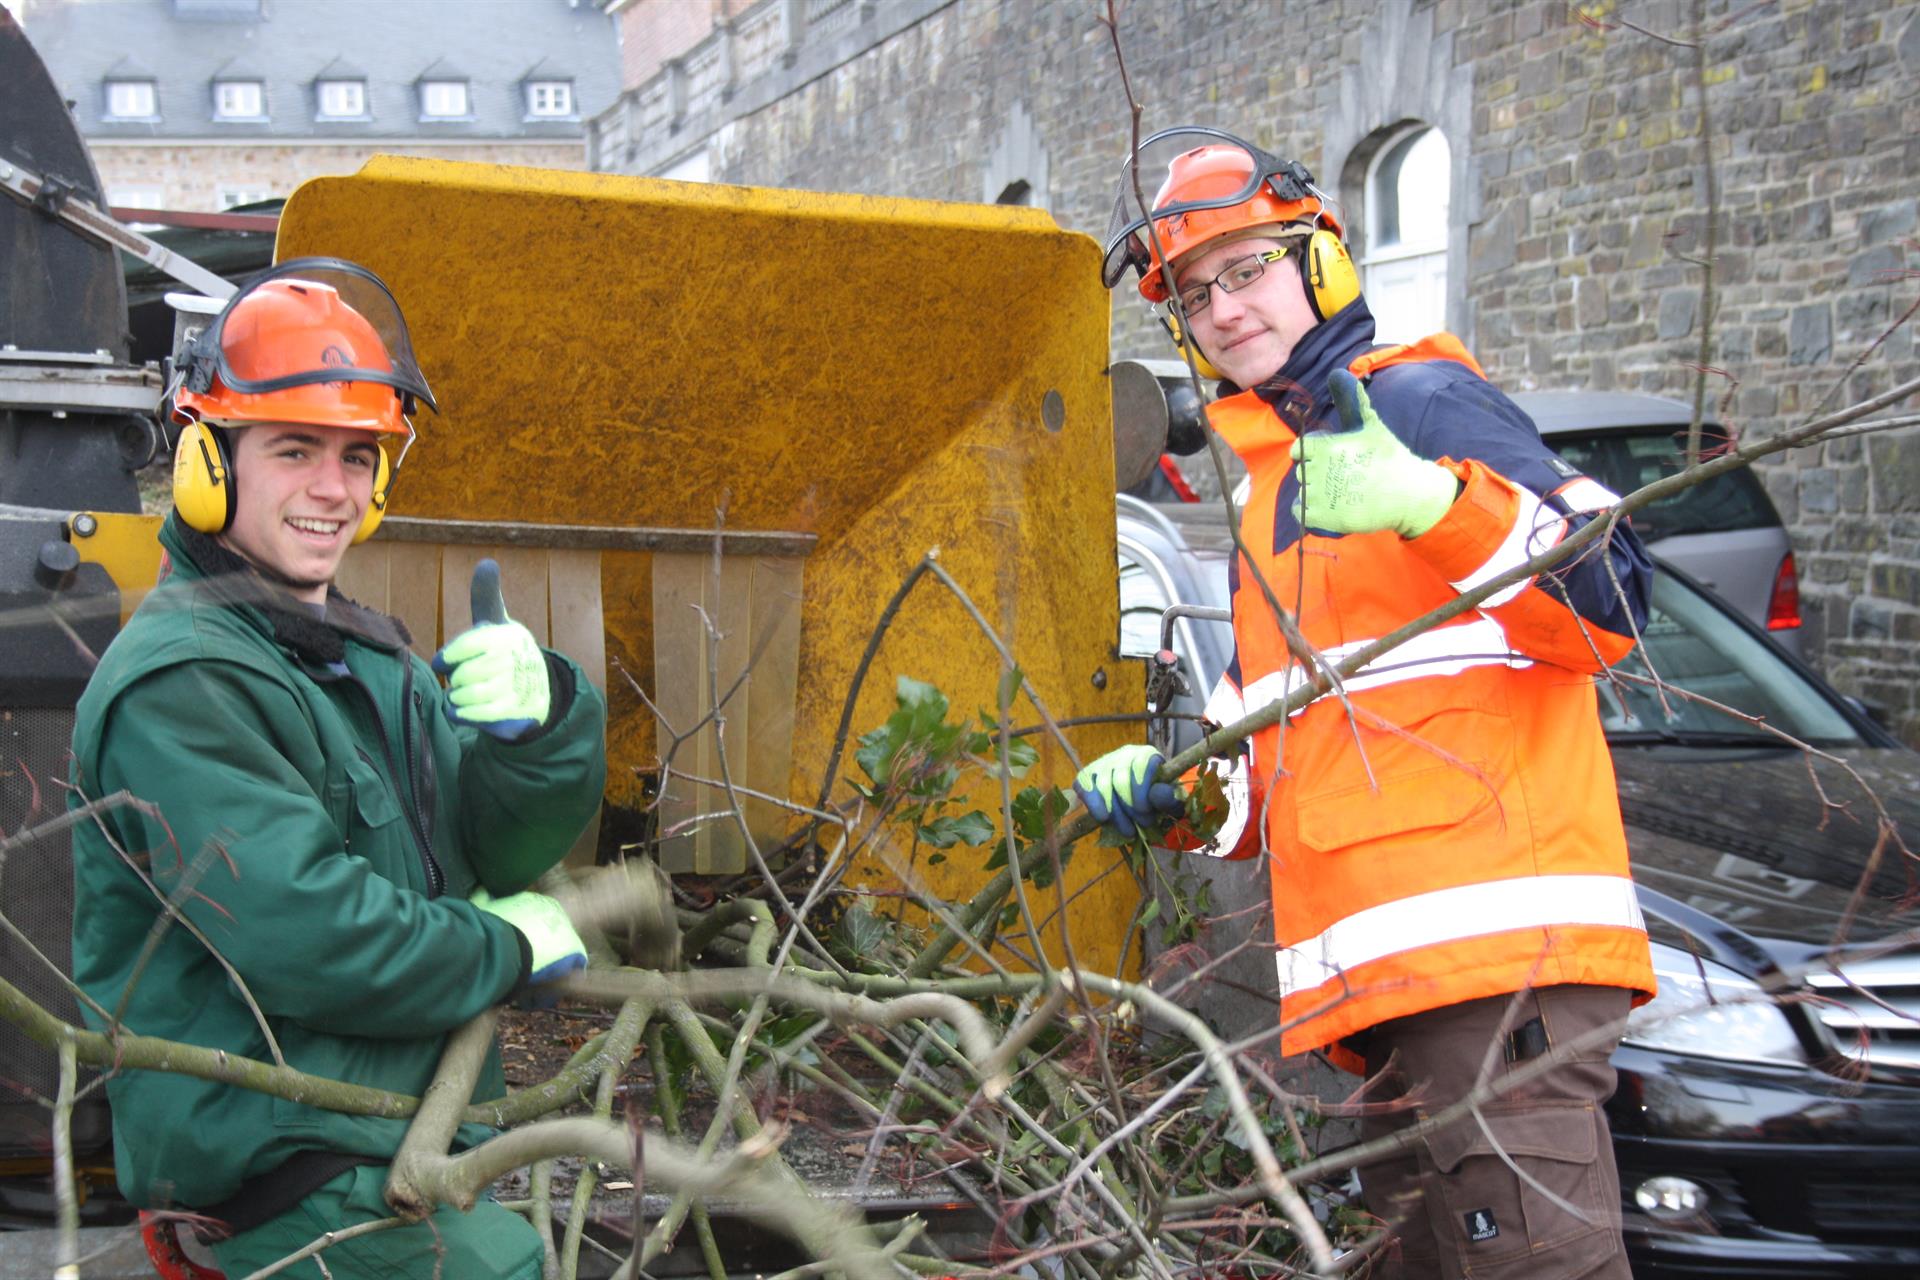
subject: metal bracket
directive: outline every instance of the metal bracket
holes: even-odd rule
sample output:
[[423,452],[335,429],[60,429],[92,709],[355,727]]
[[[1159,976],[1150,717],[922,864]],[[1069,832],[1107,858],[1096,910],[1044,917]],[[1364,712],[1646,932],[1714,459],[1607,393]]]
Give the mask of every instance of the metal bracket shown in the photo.
[[237,286],[149,238],[126,227],[87,201],[72,197],[73,185],[54,178],[45,178],[16,164],[0,160],[0,190],[76,230],[113,248],[124,250],[202,294],[223,300],[232,296]]

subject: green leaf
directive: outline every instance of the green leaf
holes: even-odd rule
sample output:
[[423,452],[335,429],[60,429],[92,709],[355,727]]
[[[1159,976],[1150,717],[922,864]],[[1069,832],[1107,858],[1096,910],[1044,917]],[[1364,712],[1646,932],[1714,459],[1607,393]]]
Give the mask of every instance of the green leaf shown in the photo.
[[996,706],[1011,708],[1020,692],[1024,678],[1021,669],[1016,665],[1005,671],[998,682]]
[[855,758],[856,764],[877,784],[883,785],[887,782],[888,765],[899,750],[899,742],[893,731],[893,719],[888,723],[859,737]]
[[944,863],[947,859],[947,854],[938,852],[930,855],[927,860],[928,866],[938,865]]
[[1149,901],[1141,912],[1139,922],[1140,926],[1144,928],[1159,917],[1161,906],[1160,899],[1156,898]]
[[842,940],[855,958],[865,959],[879,955],[892,937],[893,929],[890,923],[872,914],[864,905],[857,903],[845,910],[837,926]]
[[977,809],[963,815],[940,817],[919,828],[920,839],[933,847],[943,849],[958,844],[977,846],[983,844],[994,836],[994,827],[987,815]]
[[1058,825],[1073,803],[1065,791],[1056,788],[1043,791],[1035,786],[1022,789],[1013,799],[1012,809],[1016,833],[1023,839],[1030,842],[1044,838],[1047,828]]

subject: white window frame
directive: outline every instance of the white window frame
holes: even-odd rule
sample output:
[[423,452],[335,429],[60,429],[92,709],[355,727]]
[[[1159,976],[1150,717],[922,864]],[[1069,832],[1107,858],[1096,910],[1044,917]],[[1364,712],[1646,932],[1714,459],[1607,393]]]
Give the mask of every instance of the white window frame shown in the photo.
[[[316,119],[367,119],[368,86],[364,79],[347,77],[322,79],[315,81]],[[338,93],[348,94],[350,101],[345,104],[329,104],[329,95]]]
[[[1368,165],[1364,190],[1368,234],[1359,264],[1365,294],[1376,319],[1377,339],[1388,343],[1412,341],[1445,328],[1448,290],[1452,148],[1439,128],[1422,122],[1394,132],[1375,152]],[[1436,206],[1432,200],[1402,203],[1399,190],[1383,191],[1385,163],[1411,139],[1416,147],[1430,135],[1443,148],[1446,164],[1441,179],[1443,200]],[[1404,224],[1394,244],[1383,244],[1382,215],[1391,204],[1398,220],[1411,211],[1426,221],[1419,234],[1408,238]]]
[[255,79],[234,79],[214,81],[214,119],[225,121],[257,121],[267,118],[265,82]]
[[568,119],[576,116],[572,80],[555,79],[528,81],[525,87],[527,117],[534,119]]
[[[152,120],[158,118],[158,104],[157,85],[154,80],[141,78],[108,79],[103,82],[104,94],[103,118],[109,120]],[[116,97],[123,92],[135,95],[136,100],[116,102]],[[122,109],[144,105],[145,111]]]
[[[422,120],[459,120],[472,118],[470,83],[463,79],[420,80],[419,88],[420,116]],[[446,96],[457,91],[457,110],[447,109],[455,104],[446,100]]]

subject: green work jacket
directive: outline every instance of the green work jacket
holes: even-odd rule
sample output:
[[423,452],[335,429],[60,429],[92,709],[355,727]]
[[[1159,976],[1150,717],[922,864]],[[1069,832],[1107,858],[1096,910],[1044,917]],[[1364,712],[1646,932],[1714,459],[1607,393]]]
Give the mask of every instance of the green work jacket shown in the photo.
[[[185,1042],[272,1062],[264,1021],[288,1066],[310,1074],[418,1096],[429,1083],[448,1032],[509,995],[527,974],[527,946],[516,929],[466,901],[478,884],[499,895],[523,889],[562,857],[594,813],[604,786],[605,701],[570,660],[548,653],[553,705],[547,723],[513,744],[449,724],[440,710],[443,691],[396,621],[331,594],[324,617],[266,584],[217,543],[168,519],[161,535],[172,569],[104,654],[76,710],[70,805],[123,791],[140,801],[74,827],[74,975],[80,987],[128,1033]],[[120,1070],[108,1079],[120,1189],[136,1205],[212,1206],[302,1149],[391,1156],[407,1122],[344,1114],[242,1088],[162,1071]],[[490,1053],[475,1097],[498,1097],[504,1086],[496,1053]],[[469,1124],[457,1145],[472,1145],[490,1131]],[[192,927],[164,920],[163,894]],[[87,1023],[104,1031],[109,1021],[88,1008]]]

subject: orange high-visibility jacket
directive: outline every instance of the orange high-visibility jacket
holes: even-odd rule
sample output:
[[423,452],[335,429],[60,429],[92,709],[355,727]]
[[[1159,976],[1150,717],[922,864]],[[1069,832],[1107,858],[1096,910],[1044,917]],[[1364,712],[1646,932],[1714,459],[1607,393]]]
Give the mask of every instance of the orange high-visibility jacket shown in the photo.
[[[1384,1020],[1533,986],[1580,982],[1654,992],[1648,942],[1632,885],[1612,769],[1598,717],[1593,674],[1628,653],[1644,616],[1650,561],[1623,524],[1616,537],[1381,655],[1344,683],[1345,699],[1325,695],[1254,737],[1227,777],[1233,813],[1209,850],[1226,857],[1269,856],[1285,1054],[1334,1045],[1334,1060],[1357,1071],[1359,1061],[1336,1042]],[[1332,663],[1551,546],[1618,499],[1546,450],[1530,420],[1488,383],[1459,341],[1443,333],[1408,347],[1372,349],[1372,320],[1359,302],[1309,333],[1275,383],[1213,403],[1209,418],[1250,469],[1251,492],[1242,514],[1243,541],[1277,602],[1293,610],[1305,641]],[[1416,540],[1390,532],[1335,537],[1304,531],[1289,510],[1298,490],[1288,450],[1309,416],[1325,427],[1325,377],[1342,366],[1366,380],[1376,412],[1413,451],[1449,467],[1464,487],[1446,517]],[[1237,657],[1208,704],[1208,720],[1229,723],[1313,680],[1290,652],[1253,572],[1236,562],[1233,601]]]

